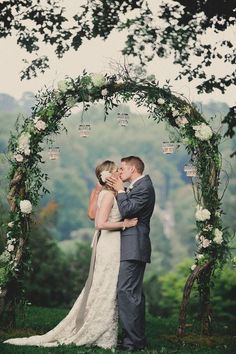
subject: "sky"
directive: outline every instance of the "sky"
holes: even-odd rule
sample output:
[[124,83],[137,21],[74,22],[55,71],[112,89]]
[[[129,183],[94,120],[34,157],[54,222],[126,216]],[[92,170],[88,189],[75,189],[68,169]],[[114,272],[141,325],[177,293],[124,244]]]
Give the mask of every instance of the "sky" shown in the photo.
[[[85,42],[78,51],[71,50],[61,59],[57,59],[51,48],[46,46],[43,47],[39,54],[47,54],[50,59],[50,69],[36,78],[20,81],[20,72],[24,67],[23,58],[29,59],[33,57],[17,46],[16,39],[12,37],[0,40],[0,93],[6,93],[19,99],[25,91],[31,91],[35,93],[39,90],[46,86],[51,87],[67,76],[76,77],[85,69],[89,72],[96,72],[105,73],[110,71],[109,63],[112,59],[118,62],[123,62],[124,58],[122,57],[121,50],[123,48],[125,37],[124,33],[113,32],[108,40],[95,39]],[[154,74],[161,84],[164,84],[166,80],[170,80],[174,91],[185,95],[185,97],[192,101],[201,101],[205,103],[211,100],[224,102],[230,105],[235,104],[235,96],[234,89],[232,86],[223,96],[218,90],[210,94],[203,94],[199,95],[194,87],[196,83],[194,85],[186,80],[176,81],[174,79],[177,75],[180,67],[174,65],[171,58],[165,59],[161,59],[157,58],[147,65],[148,74]],[[61,0],[65,7],[67,14],[72,15],[84,1],[82,0]],[[208,72],[218,75],[229,72],[230,66],[217,61],[214,66]],[[222,38],[227,39],[235,40],[236,36],[236,29],[234,28],[222,34]],[[148,0],[152,8],[156,12],[159,0]],[[205,39],[209,41],[214,40],[214,36],[210,32]]]

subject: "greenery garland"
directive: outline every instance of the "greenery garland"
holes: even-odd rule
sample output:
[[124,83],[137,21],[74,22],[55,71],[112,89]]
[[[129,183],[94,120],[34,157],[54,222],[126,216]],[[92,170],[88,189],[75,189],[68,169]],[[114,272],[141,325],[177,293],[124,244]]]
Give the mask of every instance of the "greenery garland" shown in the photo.
[[[42,143],[46,140],[50,140],[51,135],[60,133],[63,128],[63,118],[69,116],[72,107],[82,102],[85,110],[92,104],[103,99],[105,103],[105,120],[109,111],[123,102],[134,100],[138,106],[145,106],[149,112],[149,116],[158,122],[163,121],[167,122],[172,128],[172,142],[184,144],[196,167],[197,177],[193,179],[193,185],[194,195],[197,203],[195,217],[198,232],[196,236],[197,247],[194,262],[191,268],[192,272],[210,262],[212,273],[217,268],[223,266],[229,255],[229,241],[230,235],[228,229],[223,227],[222,218],[221,199],[218,194],[218,189],[220,182],[221,158],[218,148],[221,138],[220,134],[213,131],[209,124],[195,108],[183,98],[172,94],[168,86],[160,87],[153,77],[137,80],[127,79],[123,81],[118,81],[115,76],[84,73],[75,79],[69,78],[58,83],[58,89],[46,90],[36,97],[36,104],[32,110],[32,115],[25,119],[22,126],[17,121],[16,128],[16,133],[11,135],[9,142],[8,158],[11,165],[9,176],[10,186],[8,198],[11,208],[9,222],[6,226],[7,241],[5,250],[0,257],[0,294],[6,294],[8,285],[14,279],[19,279],[27,259],[27,241],[30,231],[30,216],[33,206],[37,205],[42,193],[49,192],[43,185],[48,176],[40,170],[40,163],[43,163],[41,154],[43,150]],[[206,279],[199,282],[200,292],[204,289]]]

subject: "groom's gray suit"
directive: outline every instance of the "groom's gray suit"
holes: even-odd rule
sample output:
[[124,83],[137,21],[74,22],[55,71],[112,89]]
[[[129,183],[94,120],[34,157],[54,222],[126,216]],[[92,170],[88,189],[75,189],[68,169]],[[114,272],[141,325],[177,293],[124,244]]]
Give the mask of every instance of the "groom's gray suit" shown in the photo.
[[127,347],[136,348],[143,348],[145,345],[145,336],[144,332],[145,318],[145,299],[142,287],[143,279],[146,263],[150,263],[151,245],[149,236],[150,228],[150,219],[153,212],[155,201],[155,192],[150,177],[147,175],[134,182],[133,187],[129,193],[117,193],[117,202],[122,218],[129,218],[138,217],[138,224],[134,227],[128,228],[121,232],[121,260],[118,284],[118,301],[119,315],[123,330],[123,345]]

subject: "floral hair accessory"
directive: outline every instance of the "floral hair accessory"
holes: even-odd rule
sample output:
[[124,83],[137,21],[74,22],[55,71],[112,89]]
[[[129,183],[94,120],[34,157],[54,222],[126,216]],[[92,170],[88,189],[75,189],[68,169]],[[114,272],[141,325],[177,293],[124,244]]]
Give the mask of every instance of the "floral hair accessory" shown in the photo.
[[107,170],[105,170],[101,172],[100,176],[102,181],[105,183],[107,178],[111,176],[111,173]]

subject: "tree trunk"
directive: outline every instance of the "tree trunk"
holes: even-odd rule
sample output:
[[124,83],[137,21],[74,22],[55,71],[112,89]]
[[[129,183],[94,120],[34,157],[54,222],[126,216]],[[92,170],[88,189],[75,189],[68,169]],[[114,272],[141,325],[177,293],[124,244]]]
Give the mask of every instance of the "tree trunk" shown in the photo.
[[210,335],[211,327],[210,329],[211,321],[211,315],[210,294],[210,279],[212,270],[210,266],[209,268],[205,269],[199,277],[199,282],[201,285],[200,299],[201,301],[201,334],[204,335]]
[[[193,285],[196,279],[200,277],[200,275],[206,271],[207,271],[211,264],[210,261],[202,266],[197,266],[187,279],[186,283],[184,288],[182,301],[179,314],[179,324],[177,332],[177,336],[181,336],[185,335],[186,319],[187,311],[187,307],[190,299],[190,295],[192,290]],[[209,294],[207,292],[205,295],[206,297],[204,297],[205,303],[209,305],[209,296],[207,298],[207,294],[208,295],[210,295],[210,291]],[[204,322],[206,320],[205,316],[204,318]],[[203,309],[206,309],[205,305]],[[208,286],[209,288],[209,284],[208,282]]]

